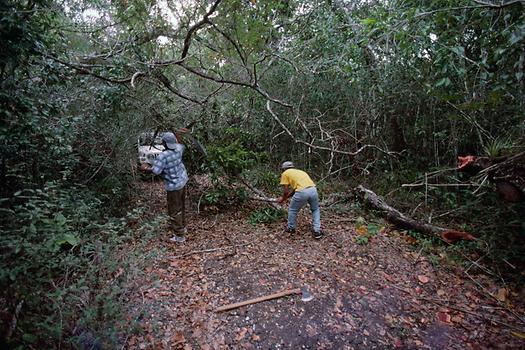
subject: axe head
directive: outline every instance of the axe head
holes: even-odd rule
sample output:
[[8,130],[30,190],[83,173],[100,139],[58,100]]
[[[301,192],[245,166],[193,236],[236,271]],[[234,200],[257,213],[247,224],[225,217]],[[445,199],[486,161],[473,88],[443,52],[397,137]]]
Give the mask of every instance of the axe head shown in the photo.
[[305,286],[301,288],[301,300],[305,302],[311,301],[313,299],[313,295],[309,292],[307,287]]

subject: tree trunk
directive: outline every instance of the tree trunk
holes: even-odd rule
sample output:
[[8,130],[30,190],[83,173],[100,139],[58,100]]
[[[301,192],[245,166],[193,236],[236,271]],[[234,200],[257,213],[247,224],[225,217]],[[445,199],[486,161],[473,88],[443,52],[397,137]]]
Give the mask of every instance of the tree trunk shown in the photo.
[[460,239],[469,240],[474,240],[475,238],[471,235],[465,232],[457,231],[444,228],[420,222],[409,217],[387,204],[385,201],[372,191],[360,185],[356,188],[362,196],[364,202],[370,205],[375,209],[382,211],[386,213],[386,219],[396,225],[403,228],[417,231],[426,234],[435,236],[449,243],[452,243]]

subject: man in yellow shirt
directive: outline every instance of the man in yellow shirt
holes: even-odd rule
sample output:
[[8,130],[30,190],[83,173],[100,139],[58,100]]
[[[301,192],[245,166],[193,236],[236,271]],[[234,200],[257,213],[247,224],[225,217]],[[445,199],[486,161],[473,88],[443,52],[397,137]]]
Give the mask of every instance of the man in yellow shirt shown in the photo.
[[281,175],[280,184],[284,186],[284,191],[282,196],[278,199],[279,203],[284,203],[288,198],[292,197],[288,212],[287,232],[295,234],[297,215],[300,209],[308,202],[312,213],[312,223],[314,238],[319,239],[322,237],[320,217],[319,198],[315,184],[307,173],[301,170],[295,168],[294,164],[290,161],[286,161],[280,166],[283,171]]

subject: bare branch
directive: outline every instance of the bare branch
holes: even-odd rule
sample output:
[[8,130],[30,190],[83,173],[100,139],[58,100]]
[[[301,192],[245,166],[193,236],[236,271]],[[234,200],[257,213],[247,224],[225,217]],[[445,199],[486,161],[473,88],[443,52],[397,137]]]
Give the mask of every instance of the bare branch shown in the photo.
[[201,77],[205,79],[213,81],[217,83],[234,85],[246,87],[250,88],[256,91],[263,96],[266,100],[271,101],[278,104],[288,108],[293,108],[293,106],[282,101],[271,97],[269,94],[257,86],[250,83],[243,82],[225,79],[211,76],[194,68],[188,66],[184,64],[178,64],[188,71]]
[[145,75],[143,74],[145,73],[138,71],[135,73],[134,73],[131,79],[131,84],[132,88],[135,88],[135,84],[134,83],[136,79],[137,78],[141,75]]
[[207,24],[210,24],[209,18],[215,11],[219,4],[223,0],[216,0],[212,5],[209,10],[204,16],[201,20],[196,23],[189,29],[184,41],[184,43],[180,60],[184,60],[186,58],[191,42],[192,35],[200,29]]
[[517,0],[506,2],[507,3],[495,4],[490,2],[478,0],[472,0],[476,3],[483,6],[483,7],[498,8],[502,8],[514,5],[515,4],[525,4],[525,0]]
[[242,51],[241,53],[241,49],[237,43],[228,35],[213,23],[211,23],[212,27],[223,36],[233,45],[239,56],[243,64],[246,66],[247,62],[246,63],[245,53],[244,55]]
[[366,149],[371,148],[375,149],[387,155],[394,156],[398,154],[397,152],[386,151],[375,145],[364,145],[360,147],[357,151],[353,152],[345,151],[323,146],[313,145],[315,144],[299,139],[298,140],[273,111],[271,108],[271,101],[267,100],[266,108],[272,116],[286,133],[293,139],[295,143],[299,143],[318,150],[323,150],[339,154],[354,156],[360,153]]
[[156,72],[156,77],[159,82],[167,89],[171,92],[183,99],[187,100],[200,105],[204,103],[204,102],[185,95],[180,92],[174,88],[171,84],[169,80],[165,75],[160,72]]
[[108,82],[122,84],[130,82],[132,79],[132,77],[126,78],[117,79],[105,77],[95,73],[88,69],[86,65],[81,66],[68,62],[62,60],[56,57],[43,53],[43,56],[52,60],[68,67],[76,70],[81,73],[93,76],[97,78]]

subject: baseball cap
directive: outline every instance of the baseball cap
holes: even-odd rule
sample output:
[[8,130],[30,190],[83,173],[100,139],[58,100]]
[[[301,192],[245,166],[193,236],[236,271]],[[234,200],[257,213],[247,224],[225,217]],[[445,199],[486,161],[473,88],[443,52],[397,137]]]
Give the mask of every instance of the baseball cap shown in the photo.
[[162,135],[162,139],[166,144],[167,148],[172,149],[176,149],[177,139],[174,133],[170,132],[166,132]]

